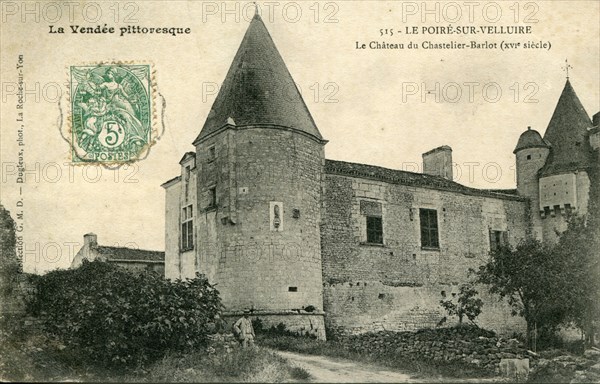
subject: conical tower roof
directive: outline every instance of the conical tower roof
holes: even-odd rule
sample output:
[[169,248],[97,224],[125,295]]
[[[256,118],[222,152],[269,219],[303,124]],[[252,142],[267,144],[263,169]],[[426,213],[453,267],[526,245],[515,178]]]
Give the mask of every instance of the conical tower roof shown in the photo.
[[576,94],[568,78],[545,133],[544,140],[549,143],[552,147],[550,154],[544,166],[541,171],[541,176],[545,176],[584,169],[590,166],[592,153],[587,136],[587,128],[591,127],[592,123],[588,115]]
[[517,145],[513,152],[513,154],[523,149],[532,148],[548,148],[550,147],[544,140],[541,136],[538,131],[530,129],[532,128],[528,126],[528,129],[520,135]]
[[322,141],[322,137],[296,85],[261,18],[257,13],[252,20],[243,39],[202,129],[194,143],[195,144],[228,124],[239,127],[261,125],[296,129]]

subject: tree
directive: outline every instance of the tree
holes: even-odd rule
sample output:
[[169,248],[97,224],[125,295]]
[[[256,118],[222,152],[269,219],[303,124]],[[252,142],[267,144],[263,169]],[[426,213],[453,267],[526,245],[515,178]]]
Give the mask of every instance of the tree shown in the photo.
[[453,299],[441,300],[440,305],[452,316],[456,315],[459,319],[459,323],[462,324],[465,315],[471,323],[475,324],[474,320],[482,312],[483,301],[477,297],[478,291],[474,288],[472,284],[468,283],[460,286],[456,304]]
[[510,246],[503,246],[490,253],[490,258],[486,264],[481,266],[476,273],[476,282],[488,285],[490,293],[497,294],[502,298],[506,298],[512,309],[512,315],[521,315],[527,323],[527,339],[530,340],[533,329],[539,329],[543,332],[551,333],[567,316],[570,307],[565,303],[569,295],[562,288],[569,283],[570,275],[568,270],[564,268],[564,259],[553,252],[551,247],[533,239],[526,239],[519,243],[515,249]]
[[598,169],[588,171],[591,182],[587,215],[570,217],[567,230],[560,235],[558,243],[554,249],[555,258],[560,258],[564,260],[566,268],[571,276],[568,283],[562,288],[568,296],[569,314],[566,320],[571,321],[582,330],[588,345],[594,345],[594,336],[600,316],[600,182]]
[[586,341],[590,345],[594,344],[594,335],[598,320],[600,316],[600,228],[596,225],[592,225],[582,217],[575,217],[570,220],[568,228],[561,236],[557,245],[554,250],[556,257],[565,259],[565,267],[571,277],[570,282],[563,287],[564,294],[568,296],[566,304],[570,307],[566,321],[571,321],[583,331]]
[[152,271],[136,274],[104,261],[86,261],[77,269],[51,271],[45,275],[36,277],[36,293],[28,308],[31,314],[40,315],[46,332],[56,337],[82,360],[116,368],[128,368],[152,362],[168,352],[183,352],[196,349],[205,345],[214,316],[222,309],[218,292],[203,275],[192,279],[171,281]]

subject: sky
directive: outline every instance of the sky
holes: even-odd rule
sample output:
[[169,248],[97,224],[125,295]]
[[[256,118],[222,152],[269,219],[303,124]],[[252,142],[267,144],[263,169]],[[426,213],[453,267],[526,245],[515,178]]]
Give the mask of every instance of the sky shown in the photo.
[[[180,173],[179,161],[199,132],[254,12],[252,2],[139,2],[77,3],[70,9],[62,2],[38,3],[3,2],[0,28],[2,99],[0,113],[2,174],[0,202],[12,212],[23,209],[22,232],[25,271],[33,272],[68,267],[86,232],[95,232],[101,245],[123,245],[155,250],[164,250],[164,191],[159,185]],[[479,188],[515,188],[514,149],[520,134],[530,126],[543,134],[565,83],[564,59],[568,59],[570,81],[590,117],[600,110],[600,2],[589,1],[478,2],[466,7],[467,2],[278,1],[258,2],[264,22],[299,88],[323,137],[329,141],[324,150],[327,158],[419,172],[421,154],[440,145],[452,146],[456,182]],[[157,120],[160,136],[146,158],[131,166],[112,169],[95,166],[71,166],[70,144],[63,138],[68,128],[68,66],[109,60],[151,63],[159,96]],[[26,89],[24,147],[18,145],[15,85],[18,79],[17,64],[21,65]],[[120,34],[120,26],[191,28],[189,34],[169,35]],[[116,34],[70,34],[70,25],[116,28]],[[425,49],[423,44],[472,43],[493,48],[469,49]],[[16,183],[15,165],[22,147],[28,175],[24,184]],[[370,49],[372,42],[404,45],[404,49]],[[515,26],[530,28],[527,34],[498,33]],[[478,34],[447,34],[449,26]],[[550,48],[524,48],[530,42]],[[54,32],[63,26],[67,33],[49,33],[51,25]],[[510,43],[514,48],[499,49],[500,43]],[[420,48],[407,48],[411,41]],[[22,197],[24,207],[16,206]]]

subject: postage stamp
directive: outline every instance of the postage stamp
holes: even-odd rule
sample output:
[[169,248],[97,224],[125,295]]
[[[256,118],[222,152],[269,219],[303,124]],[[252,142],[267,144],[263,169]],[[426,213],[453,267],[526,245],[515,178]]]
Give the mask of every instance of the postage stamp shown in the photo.
[[70,74],[71,98],[70,103],[71,151],[73,163],[85,163],[116,164],[138,160],[154,141],[152,125],[153,104],[151,66],[147,64],[140,65],[113,63],[109,64],[70,66]]

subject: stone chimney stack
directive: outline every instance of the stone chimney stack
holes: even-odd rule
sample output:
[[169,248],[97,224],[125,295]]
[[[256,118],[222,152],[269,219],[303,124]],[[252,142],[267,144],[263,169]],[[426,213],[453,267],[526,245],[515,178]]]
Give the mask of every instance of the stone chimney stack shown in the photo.
[[453,181],[452,154],[452,150],[450,146],[445,145],[433,149],[422,154],[423,162],[423,173],[436,176],[440,176],[444,178]]
[[84,235],[84,247],[88,248],[91,247],[97,246],[97,235],[93,233],[89,233]]

